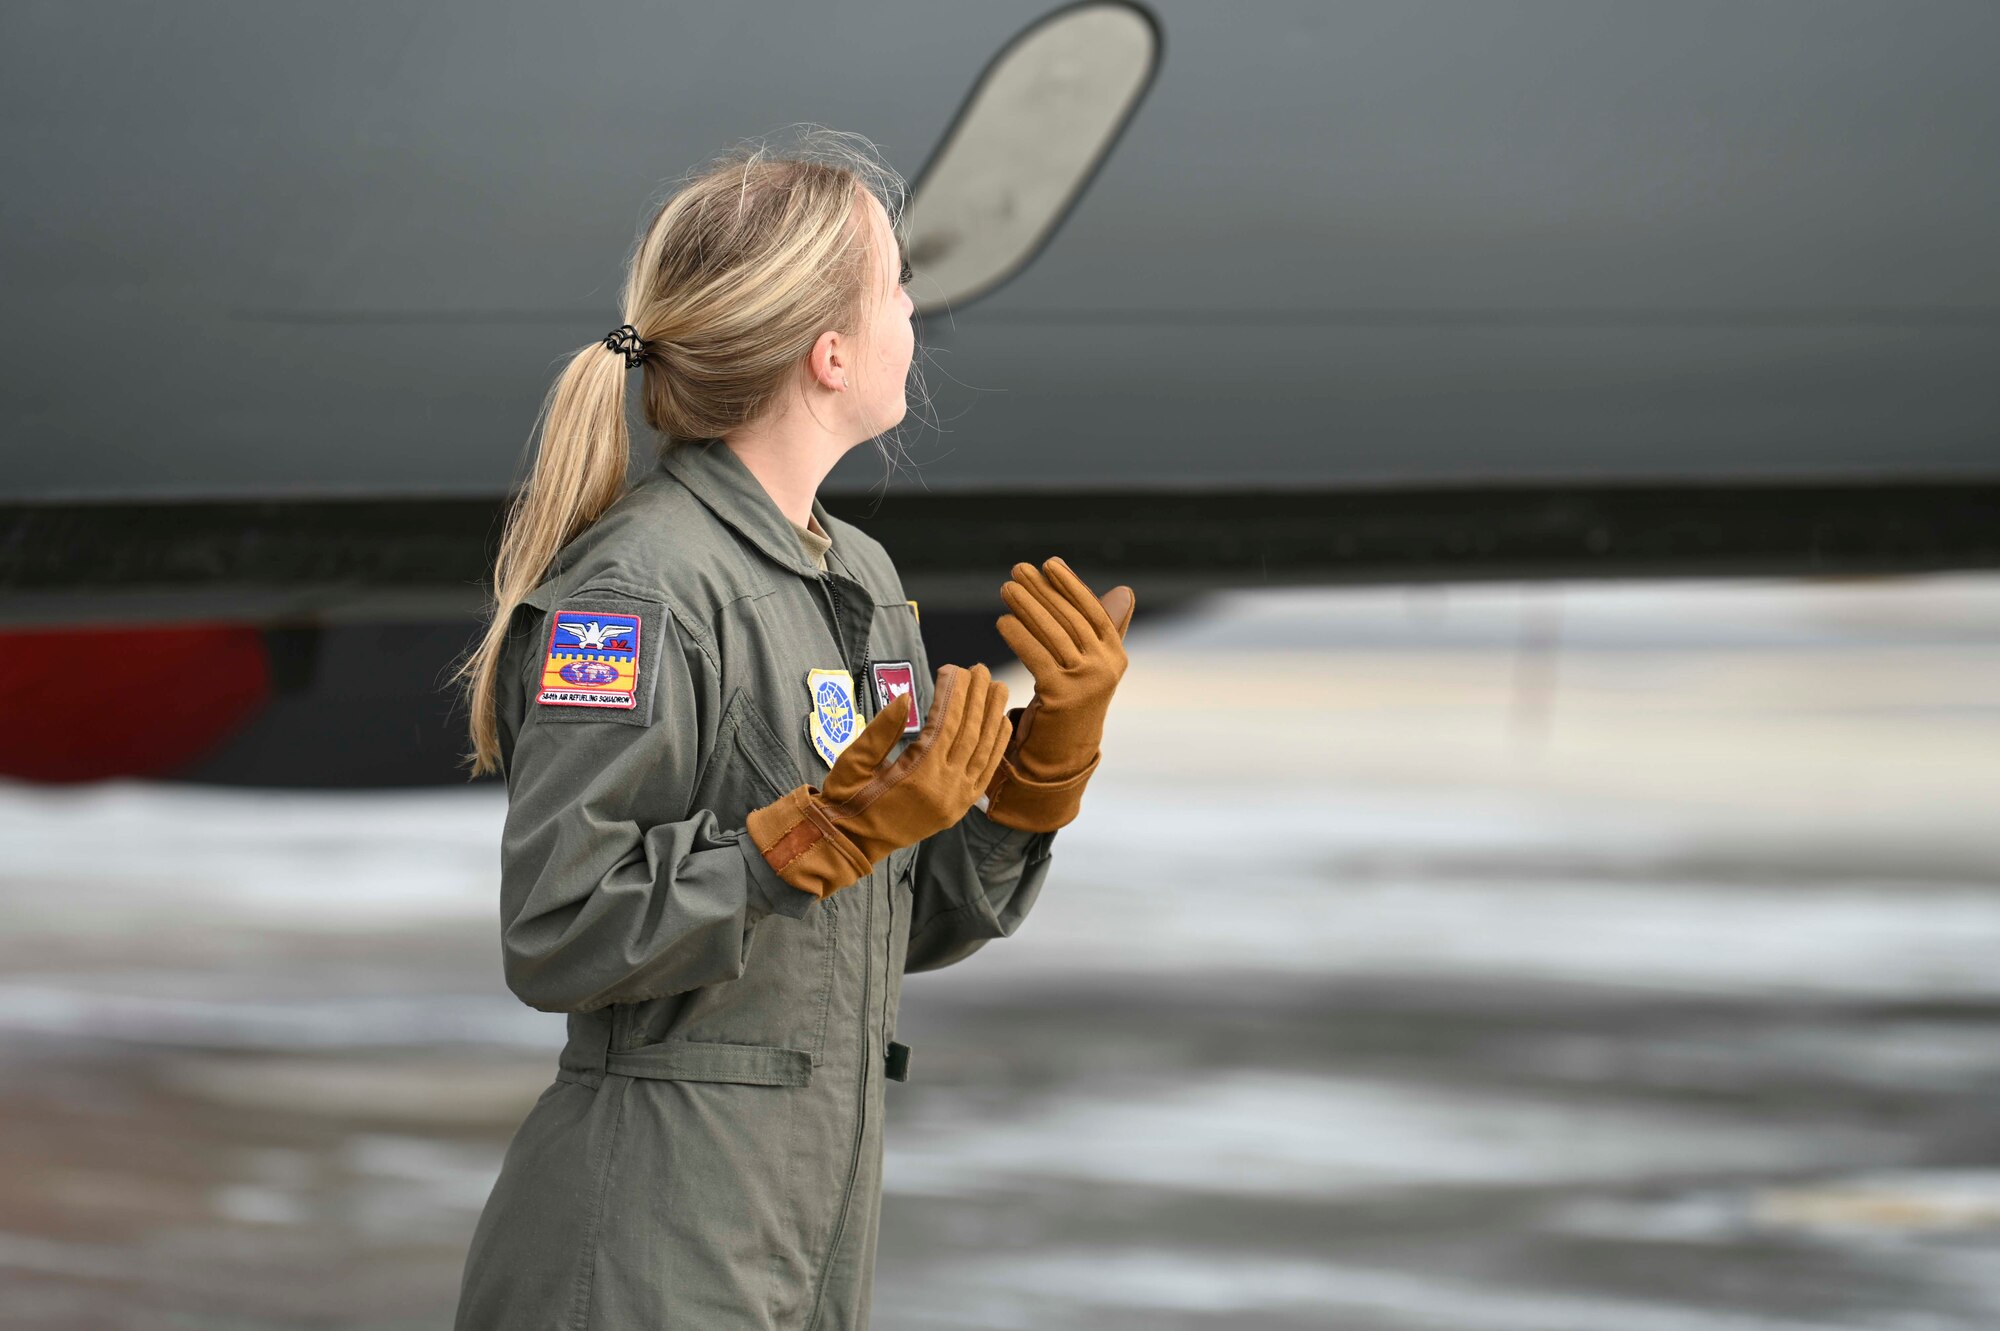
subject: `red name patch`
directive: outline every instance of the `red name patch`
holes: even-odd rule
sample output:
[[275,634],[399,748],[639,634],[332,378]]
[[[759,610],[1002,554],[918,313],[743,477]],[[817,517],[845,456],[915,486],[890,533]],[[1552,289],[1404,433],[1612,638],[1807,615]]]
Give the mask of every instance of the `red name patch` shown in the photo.
[[871,670],[879,708],[885,707],[898,696],[906,692],[911,695],[910,711],[903,734],[915,733],[921,729],[920,701],[914,687],[914,668],[909,661],[873,663]]

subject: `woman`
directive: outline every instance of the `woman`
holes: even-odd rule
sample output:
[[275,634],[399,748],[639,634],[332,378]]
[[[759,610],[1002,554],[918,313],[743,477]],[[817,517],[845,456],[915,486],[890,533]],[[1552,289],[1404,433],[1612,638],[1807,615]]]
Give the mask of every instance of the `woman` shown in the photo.
[[[520,1126],[471,1243],[458,1310],[458,1328],[857,1328],[867,1325],[879,1215],[884,1079],[905,1077],[909,1050],[892,1040],[903,973],[946,966],[1018,928],[1046,876],[1054,830],[1074,818],[1125,658],[1130,589],[1099,601],[1061,560],[1015,566],[999,630],[1035,675],[1036,699],[1014,710],[984,665],[929,669],[913,605],[883,547],[818,501],[816,487],[843,452],[900,421],[913,345],[907,271],[890,215],[901,185],[870,157],[823,132],[797,157],[734,153],[690,181],[658,211],[632,256],[622,328],[577,354],[551,394],[533,473],[511,512],[496,569],[496,611],[467,663],[474,771],[503,770],[510,794],[502,848],[502,942],[507,984],[530,1006],[570,1014],[557,1076]],[[646,421],[666,439],[658,464],[630,487],[622,389],[627,368],[640,367]]]

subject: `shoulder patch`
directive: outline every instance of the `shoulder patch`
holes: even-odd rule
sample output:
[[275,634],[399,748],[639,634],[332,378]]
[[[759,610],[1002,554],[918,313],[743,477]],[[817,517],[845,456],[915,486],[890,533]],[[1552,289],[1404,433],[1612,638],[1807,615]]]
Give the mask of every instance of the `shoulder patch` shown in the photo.
[[635,613],[615,613],[593,609],[565,609],[558,606],[551,617],[551,628],[536,702],[543,706],[631,709],[637,705],[642,617]]

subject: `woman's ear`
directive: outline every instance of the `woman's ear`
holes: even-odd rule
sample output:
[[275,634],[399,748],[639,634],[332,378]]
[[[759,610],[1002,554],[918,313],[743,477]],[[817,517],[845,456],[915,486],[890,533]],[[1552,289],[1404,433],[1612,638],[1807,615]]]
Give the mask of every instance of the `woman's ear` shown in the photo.
[[837,392],[847,389],[847,348],[840,333],[829,329],[817,339],[807,357],[807,370],[812,381],[825,390]]

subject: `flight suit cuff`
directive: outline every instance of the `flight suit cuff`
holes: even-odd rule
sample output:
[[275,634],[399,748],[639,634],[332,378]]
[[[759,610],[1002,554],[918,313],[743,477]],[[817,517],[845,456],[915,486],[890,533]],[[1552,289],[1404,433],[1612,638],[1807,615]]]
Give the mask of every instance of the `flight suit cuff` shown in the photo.
[[781,914],[798,920],[820,898],[787,882],[771,867],[755,844],[755,839],[745,830],[738,833],[738,845],[746,863],[746,894],[755,912],[762,914]]
[[993,822],[978,803],[969,808],[962,821],[968,843],[975,849],[980,863],[1023,857],[1036,842],[1045,848],[1054,837],[1054,831],[1041,832],[1017,829]]

